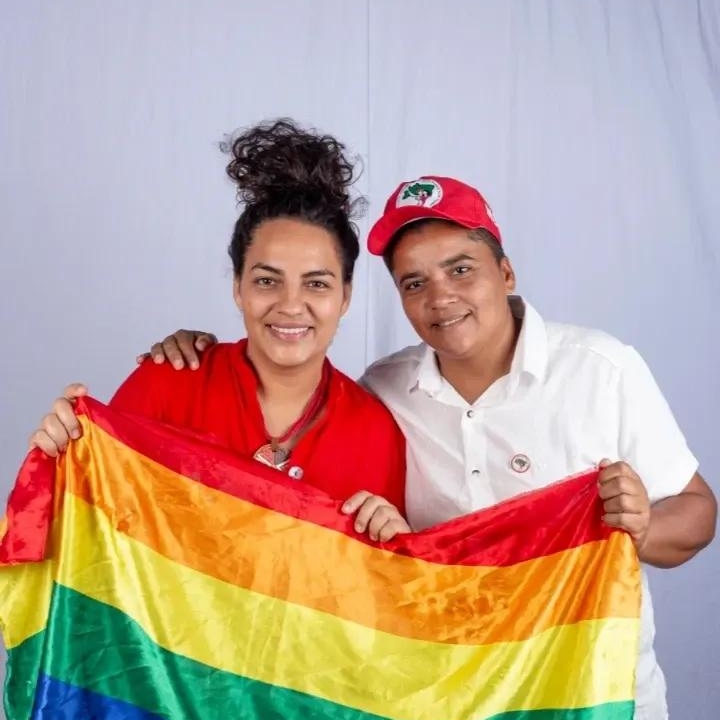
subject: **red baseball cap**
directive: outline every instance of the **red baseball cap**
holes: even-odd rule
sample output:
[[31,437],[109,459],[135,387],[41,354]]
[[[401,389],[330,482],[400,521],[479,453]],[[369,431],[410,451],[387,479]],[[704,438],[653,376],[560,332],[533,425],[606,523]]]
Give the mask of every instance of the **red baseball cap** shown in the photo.
[[418,220],[433,218],[448,221],[470,229],[486,229],[501,243],[501,236],[489,206],[481,194],[474,188],[456,179],[437,176],[424,176],[415,180],[401,183],[392,194],[386,203],[384,213],[373,226],[368,237],[368,250],[375,255],[382,255],[390,240],[401,227]]

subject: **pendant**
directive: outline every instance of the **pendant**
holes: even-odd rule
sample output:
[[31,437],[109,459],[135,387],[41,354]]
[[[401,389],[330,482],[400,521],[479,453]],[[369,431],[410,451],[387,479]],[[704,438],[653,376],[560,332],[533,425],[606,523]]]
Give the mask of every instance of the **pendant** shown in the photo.
[[272,468],[279,470],[284,470],[288,463],[289,453],[284,449],[279,447],[275,449],[269,443],[260,447],[254,454],[253,458],[257,461]]

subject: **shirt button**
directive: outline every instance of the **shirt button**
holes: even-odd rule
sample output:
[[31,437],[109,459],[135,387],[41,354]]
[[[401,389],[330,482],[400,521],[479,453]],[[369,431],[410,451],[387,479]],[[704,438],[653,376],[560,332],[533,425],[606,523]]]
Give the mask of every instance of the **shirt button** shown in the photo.
[[480,470],[478,469],[473,469],[472,471],[472,475],[477,477],[478,476],[480,475]]
[[474,411],[471,409],[466,412],[466,416],[469,418],[471,418],[475,415]]

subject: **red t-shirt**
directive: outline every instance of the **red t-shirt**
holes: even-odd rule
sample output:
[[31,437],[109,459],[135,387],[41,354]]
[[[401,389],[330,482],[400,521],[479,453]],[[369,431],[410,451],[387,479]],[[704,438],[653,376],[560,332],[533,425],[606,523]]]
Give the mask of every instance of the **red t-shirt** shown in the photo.
[[[110,402],[112,408],[146,417],[201,434],[244,457],[251,458],[257,449],[268,442],[257,394],[257,377],[245,354],[246,340],[235,343],[219,343],[205,351],[198,370],[175,370],[168,362],[157,365],[148,359],[134,371],[120,387]],[[289,467],[301,467],[303,472],[301,481],[320,489],[338,500],[345,500],[358,491],[364,490],[383,496],[404,512],[405,460],[405,440],[390,413],[381,402],[335,368],[331,366],[327,403],[318,420],[298,441],[291,453]]]

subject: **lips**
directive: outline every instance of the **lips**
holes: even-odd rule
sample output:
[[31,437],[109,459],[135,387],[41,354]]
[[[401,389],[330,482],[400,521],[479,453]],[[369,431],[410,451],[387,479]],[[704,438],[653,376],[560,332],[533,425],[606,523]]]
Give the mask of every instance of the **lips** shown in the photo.
[[290,326],[270,324],[266,326],[274,336],[282,340],[289,341],[296,341],[302,339],[307,336],[312,328],[306,325],[302,326],[294,325]]
[[309,326],[293,327],[283,327],[274,325],[270,325],[270,328],[274,331],[282,334],[293,335],[297,335],[302,334],[310,329]]
[[460,323],[468,317],[469,317],[470,313],[469,312],[463,314],[457,315],[439,320],[433,323],[431,327],[438,329],[445,329],[450,328]]

